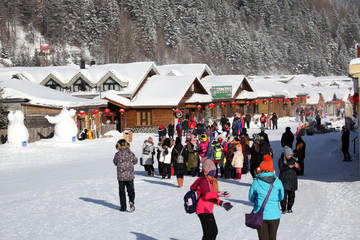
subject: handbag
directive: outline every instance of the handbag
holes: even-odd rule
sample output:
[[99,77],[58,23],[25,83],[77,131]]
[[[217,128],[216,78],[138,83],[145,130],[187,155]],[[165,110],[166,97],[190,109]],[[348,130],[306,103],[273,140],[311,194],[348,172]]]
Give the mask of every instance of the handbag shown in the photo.
[[[273,187],[273,183],[272,181],[270,188],[264,201],[259,211],[255,213],[252,211],[251,213],[245,214],[245,224],[246,226],[254,229],[258,229],[262,227],[263,221],[263,212],[266,204],[268,200],[270,194]],[[275,182],[275,179],[274,180]]]

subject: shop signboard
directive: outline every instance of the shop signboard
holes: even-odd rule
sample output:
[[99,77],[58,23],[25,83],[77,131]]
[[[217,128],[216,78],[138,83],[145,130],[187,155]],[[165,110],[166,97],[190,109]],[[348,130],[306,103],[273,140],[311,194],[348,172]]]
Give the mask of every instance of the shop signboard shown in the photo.
[[231,98],[232,96],[232,86],[213,86],[211,90],[212,98]]

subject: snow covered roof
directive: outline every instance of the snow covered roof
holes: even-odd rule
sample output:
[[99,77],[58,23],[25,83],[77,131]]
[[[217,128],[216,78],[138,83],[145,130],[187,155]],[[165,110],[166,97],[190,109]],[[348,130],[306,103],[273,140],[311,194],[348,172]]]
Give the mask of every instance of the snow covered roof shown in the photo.
[[299,92],[295,91],[295,87],[291,85],[286,84],[282,82],[272,80],[268,79],[251,79],[250,77],[250,81],[248,78],[248,81],[250,85],[253,90],[257,95],[257,97],[262,98],[276,97],[280,97],[295,98],[298,93]]
[[212,99],[210,95],[206,94],[202,94],[194,93],[190,98],[186,100],[186,103],[207,103],[212,101]]
[[180,102],[194,81],[198,81],[195,76],[166,76],[156,75],[148,79],[136,96],[132,99],[131,104],[132,107],[147,106],[177,106]]
[[4,68],[0,68],[0,79],[11,79],[15,75],[20,79],[28,80],[38,84],[46,84],[47,80],[52,77],[64,84],[73,84],[79,77],[83,77],[93,87],[97,85],[102,80],[104,76],[110,73],[123,85],[128,85],[122,89],[122,94],[133,94],[137,89],[149,73],[151,70],[155,74],[159,74],[153,62],[135,62],[133,63],[115,64],[95,65],[82,69],[77,65],[61,66],[39,67],[24,67]]
[[166,76],[183,76],[188,75],[195,76],[199,79],[202,79],[201,78],[205,72],[210,75],[213,75],[213,73],[207,64],[172,64],[170,65],[165,65],[157,66],[157,68],[160,74]]
[[35,105],[47,106],[60,107],[69,107],[92,106],[96,106],[107,105],[107,101],[98,99],[90,99],[78,98],[73,96],[68,93],[60,92],[44,86],[34,83],[30,81],[26,81],[15,79],[6,79],[1,81],[0,80],[0,85],[4,90],[2,97],[5,99],[16,99],[21,98],[28,99],[30,104]]
[[232,94],[231,98],[234,98],[235,94],[239,88],[245,77],[244,75],[212,75],[204,78],[201,81],[202,84],[210,96],[211,96],[211,91],[212,87],[217,86],[231,86],[232,88]]
[[254,99],[258,98],[258,96],[255,92],[251,92],[246,90],[243,90],[243,92],[242,90],[236,98],[237,99]]
[[360,58],[356,58],[351,60],[349,65],[351,65],[360,64]]
[[118,103],[125,106],[130,106],[130,104],[131,104],[129,99],[118,95],[118,92],[113,90],[108,91],[102,92],[102,98],[110,100]]

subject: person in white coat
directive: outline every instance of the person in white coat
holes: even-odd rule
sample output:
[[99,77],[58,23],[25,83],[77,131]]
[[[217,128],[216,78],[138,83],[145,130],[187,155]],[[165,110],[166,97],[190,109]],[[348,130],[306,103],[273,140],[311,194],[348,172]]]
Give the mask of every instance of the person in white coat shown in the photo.
[[242,151],[242,147],[240,143],[238,144],[237,144],[235,148],[237,150],[234,153],[234,155],[231,162],[232,167],[236,169],[236,175],[235,179],[241,179],[241,171],[243,167],[244,157]]
[[153,157],[155,153],[154,148],[154,143],[152,137],[149,137],[148,139],[144,141],[144,143],[142,147],[142,164],[144,167],[146,176],[154,176],[155,174],[155,172],[153,164],[154,162]]
[[173,143],[172,139],[168,138],[165,138],[161,146],[160,160],[162,169],[162,179],[165,179],[166,173],[169,180],[171,177],[171,163],[172,147]]

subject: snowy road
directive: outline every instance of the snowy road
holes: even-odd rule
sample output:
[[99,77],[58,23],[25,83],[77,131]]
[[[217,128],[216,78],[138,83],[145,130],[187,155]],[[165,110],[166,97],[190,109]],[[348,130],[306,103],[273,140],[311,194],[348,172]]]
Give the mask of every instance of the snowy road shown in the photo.
[[[145,240],[156,239],[200,239],[202,234],[199,220],[196,215],[184,213],[182,197],[195,179],[186,175],[183,189],[177,189],[175,176],[170,180],[161,180],[159,176],[146,177],[141,166],[137,164],[135,185],[136,193],[136,211],[124,213],[118,211],[119,205],[115,167],[112,162],[118,137],[71,143],[55,143],[50,140],[29,144],[28,148],[13,148],[7,145],[0,145],[0,216],[2,220],[0,226],[0,235],[3,240],[24,239],[137,239]],[[330,133],[303,137],[307,145],[307,156],[305,160],[305,175],[299,178],[299,189],[296,194],[294,213],[282,215],[277,239],[284,240],[292,239],[299,240],[357,239],[360,228],[360,188],[358,154],[354,157],[355,161],[347,163],[342,161],[340,137],[342,133]],[[241,181],[229,180],[220,180],[220,189],[229,191],[232,195],[230,202],[235,206],[229,213],[219,207],[215,207],[215,216],[219,230],[218,239],[257,239],[256,231],[244,226],[244,214],[251,211],[253,205],[248,202],[248,191],[252,180],[250,174],[245,174]],[[275,152],[274,167],[277,172],[277,161],[281,152],[279,140],[284,129],[288,124],[293,130],[298,123],[287,121],[279,124],[282,128],[276,131],[267,131]],[[139,156],[142,143],[150,134],[134,134],[134,141],[130,148]],[[256,127],[250,129],[250,133],[259,131]],[[351,132],[351,139],[359,133]]]

